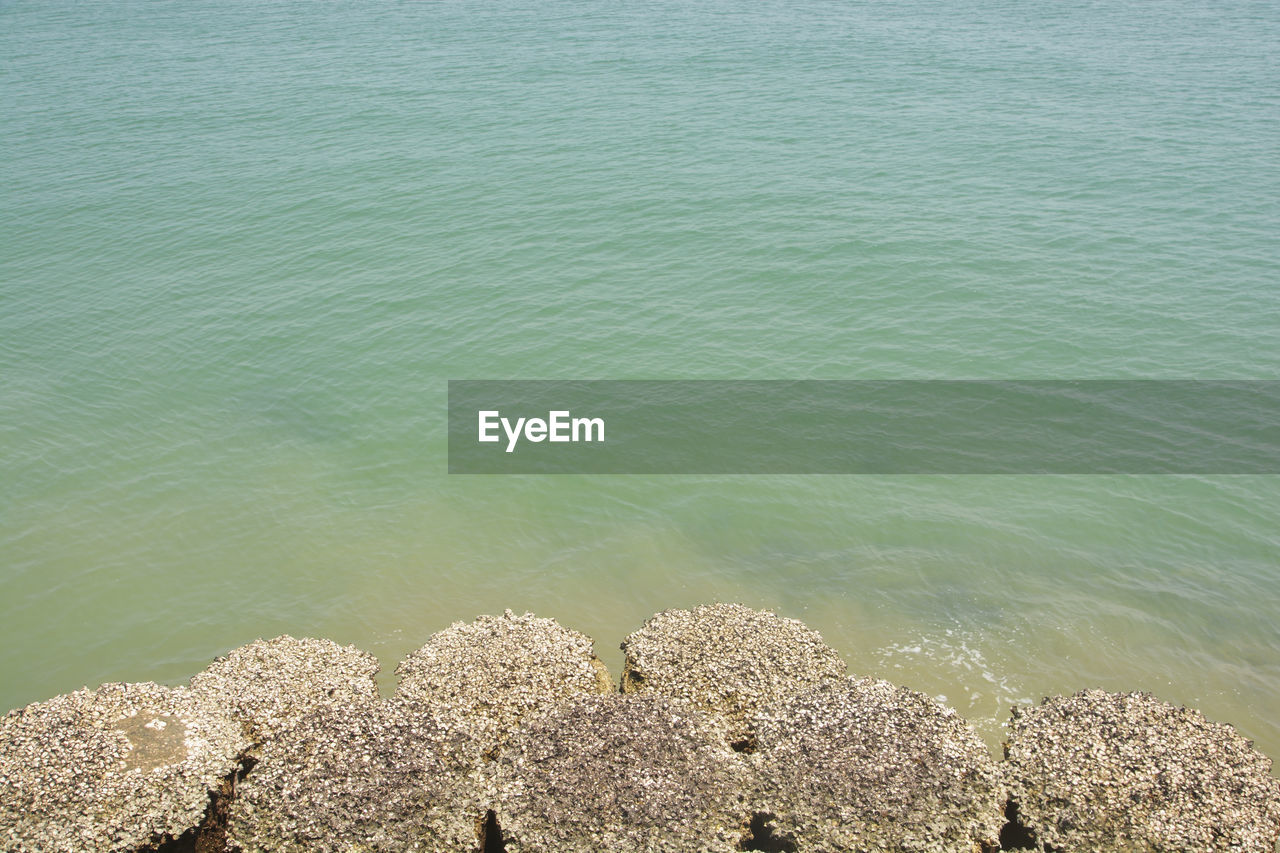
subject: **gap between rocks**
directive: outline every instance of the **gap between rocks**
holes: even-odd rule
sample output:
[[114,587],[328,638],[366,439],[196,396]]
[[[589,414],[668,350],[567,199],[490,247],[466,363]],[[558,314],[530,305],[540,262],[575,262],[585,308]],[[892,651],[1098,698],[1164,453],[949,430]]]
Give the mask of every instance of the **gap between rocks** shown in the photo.
[[479,853],[506,853],[506,843],[494,810],[488,810],[483,820],[477,820],[477,832]]
[[[1038,850],[1037,844],[1034,832],[1022,823],[1019,814],[1019,808],[1017,802],[1011,799],[1006,802],[1005,813],[1006,823],[1001,830],[999,838],[999,850]],[[1044,853],[1057,853],[1056,849],[1047,844],[1044,848]]]
[[797,846],[791,838],[783,833],[775,833],[772,823],[775,816],[765,812],[756,812],[751,817],[746,834],[739,843],[739,851],[763,851],[767,853],[795,853]]
[[211,792],[205,815],[200,824],[176,838],[167,837],[155,840],[150,844],[138,849],[136,853],[224,853],[231,848],[227,847],[226,838],[231,806],[235,796],[236,785],[245,778],[257,761],[251,755],[241,755],[237,768],[222,780],[217,791]]

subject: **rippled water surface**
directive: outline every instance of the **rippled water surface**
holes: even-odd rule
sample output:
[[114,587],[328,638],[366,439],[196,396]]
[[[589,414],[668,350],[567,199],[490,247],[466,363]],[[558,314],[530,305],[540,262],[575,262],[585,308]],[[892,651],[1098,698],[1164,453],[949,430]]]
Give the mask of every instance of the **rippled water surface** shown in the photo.
[[451,621],[509,607],[551,616],[592,635],[617,675],[617,643],[655,610],[724,598],[772,608],[816,626],[858,673],[884,676],[946,699],[997,743],[1011,703],[1078,688],[1144,689],[1234,724],[1280,758],[1280,476],[452,477],[444,473],[447,378],[1280,378],[1280,6],[1274,0],[1049,2],[756,0],[354,2],[0,2],[0,705],[7,708],[106,680],[182,681],[229,647],[281,633],[328,636],[378,653],[385,668]]

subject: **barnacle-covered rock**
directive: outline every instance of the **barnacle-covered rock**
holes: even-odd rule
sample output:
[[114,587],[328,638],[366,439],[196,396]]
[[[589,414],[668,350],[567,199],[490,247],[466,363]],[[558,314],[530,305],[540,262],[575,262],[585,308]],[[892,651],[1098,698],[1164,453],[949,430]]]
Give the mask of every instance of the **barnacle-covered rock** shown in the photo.
[[666,610],[655,615],[621,644],[626,657],[622,683],[623,692],[655,691],[687,702],[726,721],[732,739],[744,743],[750,740],[749,717],[769,704],[819,682],[844,675],[847,668],[836,652],[826,645],[819,634],[798,621],[736,604],[719,603],[686,610]]
[[1067,853],[1102,850],[1183,853],[1218,851],[1273,852],[1280,829],[1280,782],[1271,776],[1271,762],[1230,726],[1211,722],[1196,711],[1164,703],[1145,693],[1111,693],[1093,689],[1070,696],[1045,699],[1041,705],[1015,707],[1005,748],[1011,797],[1017,806],[1019,819],[1041,848]]
[[526,716],[579,696],[609,691],[612,686],[605,666],[595,657],[591,638],[561,626],[555,620],[536,617],[531,614],[517,615],[508,609],[502,616],[482,616],[469,623],[458,622],[432,636],[428,642],[401,662],[396,671],[400,678],[395,698],[437,721],[445,730],[465,732],[475,753],[492,755]]
[[476,787],[458,741],[425,717],[410,711],[396,700],[317,707],[303,721],[261,746],[258,763],[238,786],[228,822],[227,840],[245,853],[326,853],[472,850],[476,846],[477,820],[483,813],[475,798]]
[[742,803],[745,765],[741,757],[727,747],[721,727],[692,708],[656,694],[622,695],[585,696],[532,720],[507,745],[489,771],[491,800],[507,853],[594,853],[734,851],[743,835],[747,815]]
[[234,776],[248,744],[239,726],[205,698],[183,688],[170,688],[151,683],[114,683],[75,692],[10,712],[0,719],[0,849],[14,852],[67,853],[132,851],[186,836],[187,841],[196,838],[214,800]]
[[244,725],[256,741],[263,742],[279,736],[305,719],[318,708],[375,701],[380,697],[375,677],[380,665],[374,656],[353,646],[342,646],[328,639],[296,638],[286,635],[270,640],[259,640],[236,649],[214,661],[202,672],[191,679],[192,690],[208,696]]
[[1006,798],[994,760],[971,726],[950,709],[919,693],[879,680],[847,677],[822,683],[771,706],[756,717],[757,750],[751,757],[759,769],[752,801],[756,828],[771,833],[781,849],[861,851],[912,851],[916,853],[963,853],[996,850]]

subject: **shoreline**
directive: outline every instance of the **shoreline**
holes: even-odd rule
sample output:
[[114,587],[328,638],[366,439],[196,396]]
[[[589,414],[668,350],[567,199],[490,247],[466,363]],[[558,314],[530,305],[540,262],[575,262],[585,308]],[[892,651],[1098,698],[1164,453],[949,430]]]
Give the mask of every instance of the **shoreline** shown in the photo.
[[1002,758],[996,761],[972,725],[937,700],[887,681],[851,676],[840,656],[800,621],[739,605],[717,604],[658,613],[623,641],[624,669],[615,679],[595,654],[593,640],[550,619],[507,613],[452,624],[398,664],[396,693],[380,695],[377,658],[350,645],[284,636],[243,646],[214,661],[185,687],[112,683],[29,705],[0,717],[0,839],[11,850],[209,851],[344,850],[821,850],[1095,850],[1104,848],[1273,851],[1280,832],[1280,786],[1269,760],[1231,727],[1144,694],[1088,690],[1013,708]]

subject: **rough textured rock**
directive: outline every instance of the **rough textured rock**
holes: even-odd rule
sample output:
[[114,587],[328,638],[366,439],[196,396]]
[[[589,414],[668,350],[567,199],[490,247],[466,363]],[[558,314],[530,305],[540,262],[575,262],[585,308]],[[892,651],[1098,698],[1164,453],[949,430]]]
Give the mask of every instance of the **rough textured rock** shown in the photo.
[[624,693],[614,693],[588,637],[532,615],[487,616],[443,630],[401,664],[396,697],[379,698],[372,655],[325,640],[282,638],[250,644],[217,660],[187,688],[112,683],[28,706],[0,717],[0,850],[22,853],[106,852],[391,853],[426,851],[549,853],[767,850],[860,853],[985,853],[995,849],[1010,798],[1018,820],[1005,827],[1006,845],[1065,853],[1272,853],[1280,828],[1280,782],[1271,776],[1271,763],[1230,727],[1147,696],[1090,691],[1015,710],[1003,766],[997,766],[967,722],[926,696],[882,681],[845,677],[841,660],[801,623],[733,604],[660,612],[625,641]]
[[1280,783],[1270,775],[1272,764],[1230,726],[1209,722],[1198,712],[1164,703],[1144,693],[1115,694],[1090,689],[1070,697],[1047,698],[1040,706],[1015,707],[1006,746],[1007,775],[1021,823],[1033,833],[1040,850],[1072,851],[1254,851],[1272,853],[1280,827]]
[[352,851],[471,851],[477,844],[477,820],[484,812],[475,799],[476,786],[467,763],[459,758],[459,745],[430,720],[393,701],[315,708],[302,722],[261,746],[260,761],[238,786],[228,822],[228,841],[246,853],[332,853]]
[[319,708],[379,700],[379,692],[375,677],[380,665],[375,657],[353,646],[342,646],[327,639],[297,638],[285,635],[271,640],[260,640],[236,649],[215,661],[201,673],[191,679],[191,690],[210,697],[247,728],[255,740],[261,742],[280,736]]
[[395,696],[407,705],[433,717],[447,731],[461,731],[470,739],[473,751],[491,756],[527,715],[582,695],[605,692],[613,688],[606,669],[594,654],[591,638],[560,626],[555,620],[507,611],[501,616],[482,616],[470,623],[458,622],[438,633],[396,667],[400,680]]
[[688,851],[733,851],[744,834],[747,813],[741,801],[746,762],[724,744],[724,733],[713,721],[690,708],[656,694],[620,695],[582,697],[530,722],[507,746],[488,771],[492,786],[490,796],[508,853],[568,853]]
[[103,685],[95,691],[81,690],[10,712],[0,720],[0,849],[7,851],[73,852],[134,850],[184,836],[193,837],[221,786],[234,776],[247,743],[239,726],[204,699],[183,688],[170,688],[150,683]]
[[883,681],[850,677],[827,681],[773,705],[756,718],[758,783],[752,798],[757,828],[771,831],[778,844],[773,849],[963,853],[996,849],[1006,798],[995,762],[973,729],[952,710],[919,693]]
[[733,741],[750,741],[749,717],[769,704],[819,682],[844,675],[847,668],[836,652],[825,644],[820,635],[798,621],[735,604],[718,603],[687,610],[669,610],[656,614],[621,644],[626,657],[622,683],[623,692],[655,691],[690,703],[726,721]]

